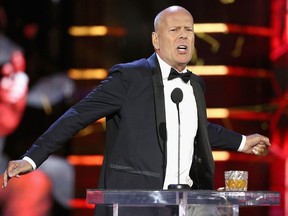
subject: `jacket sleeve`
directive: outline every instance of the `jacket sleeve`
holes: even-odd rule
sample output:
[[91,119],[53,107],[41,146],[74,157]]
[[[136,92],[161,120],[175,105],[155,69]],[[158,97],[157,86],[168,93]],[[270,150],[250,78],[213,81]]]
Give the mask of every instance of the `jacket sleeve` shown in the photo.
[[119,71],[113,71],[108,78],[103,81],[85,97],[80,101],[69,109],[57,120],[51,125],[45,133],[41,135],[27,152],[23,156],[27,156],[33,160],[38,167],[53,153],[59,149],[70,139],[80,131],[90,124],[105,116],[115,114],[121,107],[121,105],[125,98],[127,86],[126,80],[123,73]]
[[228,150],[237,151],[241,143],[242,139],[242,135],[238,133],[223,127],[219,125],[208,122],[207,127],[208,131],[208,135],[210,144],[213,149],[215,148],[223,150]]

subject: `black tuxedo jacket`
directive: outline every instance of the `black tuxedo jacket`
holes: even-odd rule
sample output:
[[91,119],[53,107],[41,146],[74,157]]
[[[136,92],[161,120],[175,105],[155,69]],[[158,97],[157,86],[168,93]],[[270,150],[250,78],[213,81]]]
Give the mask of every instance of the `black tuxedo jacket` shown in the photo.
[[[106,151],[99,181],[99,188],[108,189],[162,189],[165,175],[166,161],[166,130],[163,83],[160,68],[155,53],[149,59],[142,59],[129,63],[117,65],[111,68],[109,77],[105,80],[82,100],[73,106],[61,117],[38,139],[24,156],[30,157],[38,166],[80,130],[102,117],[106,117],[107,127]],[[193,181],[193,188],[206,189],[213,189],[214,164],[210,147],[216,147],[229,150],[237,150],[241,141],[241,135],[214,124],[207,122],[204,94],[204,84],[201,78],[192,74],[190,82],[194,91],[198,112],[198,129],[194,145],[194,156],[190,174]]]

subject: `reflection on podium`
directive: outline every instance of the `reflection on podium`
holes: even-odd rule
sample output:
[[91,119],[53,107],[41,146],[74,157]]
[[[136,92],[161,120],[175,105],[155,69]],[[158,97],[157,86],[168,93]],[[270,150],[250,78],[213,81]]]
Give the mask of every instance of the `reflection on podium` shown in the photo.
[[203,209],[207,214],[207,210],[214,209],[212,213],[207,215],[215,215],[215,210],[222,216],[239,216],[239,207],[264,206],[275,206],[280,204],[280,192],[262,191],[228,191],[192,190],[161,190],[157,191],[147,190],[98,190],[88,189],[86,194],[87,202],[88,204],[104,205],[113,208],[113,216],[123,216],[118,213],[120,208],[126,207],[137,208],[151,208],[156,207],[165,209],[167,207],[174,207],[178,209],[177,215],[186,216],[199,215],[196,209]]

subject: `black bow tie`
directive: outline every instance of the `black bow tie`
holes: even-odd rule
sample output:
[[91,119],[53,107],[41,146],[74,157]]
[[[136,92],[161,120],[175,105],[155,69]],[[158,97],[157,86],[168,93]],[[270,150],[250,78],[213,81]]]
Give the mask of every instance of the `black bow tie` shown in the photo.
[[173,68],[171,68],[170,75],[169,73],[168,80],[171,80],[178,77],[180,78],[186,83],[190,80],[191,72],[180,73],[178,72]]

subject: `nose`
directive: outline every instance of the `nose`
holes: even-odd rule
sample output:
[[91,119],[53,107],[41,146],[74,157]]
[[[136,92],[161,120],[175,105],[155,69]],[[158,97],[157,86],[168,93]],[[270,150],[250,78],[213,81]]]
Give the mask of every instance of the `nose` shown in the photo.
[[187,39],[188,35],[187,31],[183,28],[182,28],[179,35],[180,39]]

